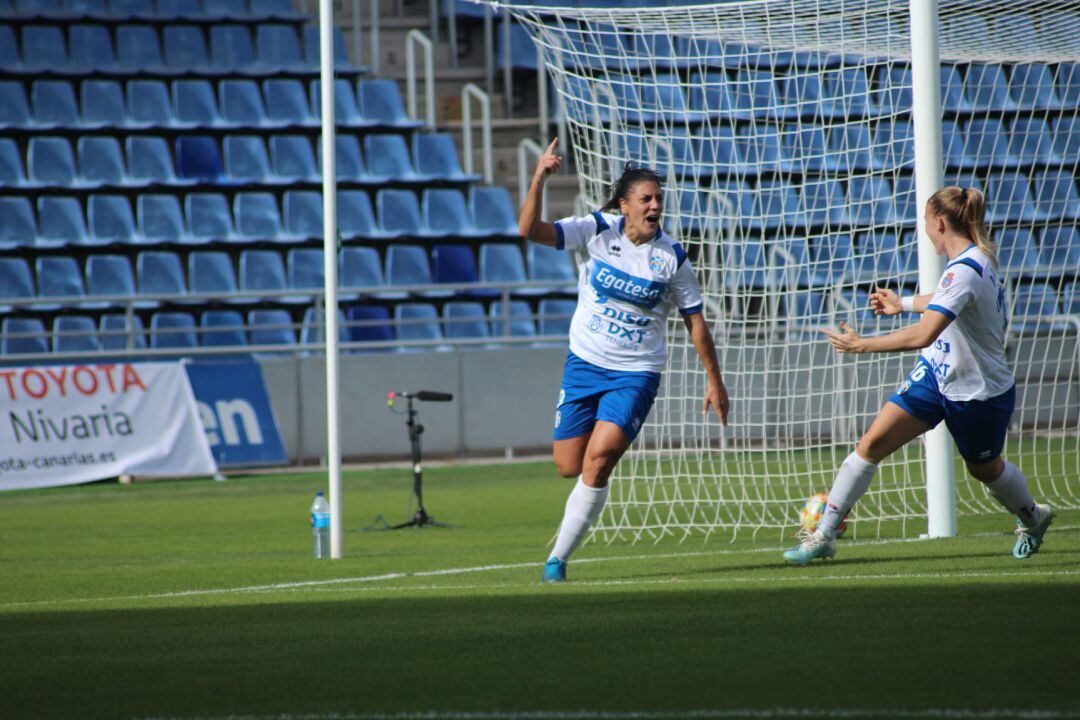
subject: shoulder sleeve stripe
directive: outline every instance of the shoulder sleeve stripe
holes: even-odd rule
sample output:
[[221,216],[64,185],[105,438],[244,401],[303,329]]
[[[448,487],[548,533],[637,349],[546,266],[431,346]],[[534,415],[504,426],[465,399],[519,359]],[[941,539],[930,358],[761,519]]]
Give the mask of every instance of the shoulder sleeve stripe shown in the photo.
[[560,222],[555,222],[554,225],[557,237],[556,248],[560,250],[565,250],[565,232]]
[[933,310],[942,314],[949,318],[951,320],[955,320],[956,314],[951,310],[940,305],[935,304],[931,304],[927,306],[927,310]]
[[703,303],[699,303],[695,305],[687,308],[680,308],[680,312],[683,316],[687,316],[695,314],[701,313],[703,309]]
[[983,267],[973,259],[969,258],[959,258],[947,266],[950,267],[957,265],[965,265],[975,270],[981,278],[983,274]]
[[673,242],[672,246],[676,256],[677,262],[677,268],[681,267],[687,258],[687,254],[686,252],[679,242]]
[[597,229],[597,233],[604,231],[609,229],[609,225],[603,217],[602,213],[600,211],[596,211],[590,214],[595,218]]

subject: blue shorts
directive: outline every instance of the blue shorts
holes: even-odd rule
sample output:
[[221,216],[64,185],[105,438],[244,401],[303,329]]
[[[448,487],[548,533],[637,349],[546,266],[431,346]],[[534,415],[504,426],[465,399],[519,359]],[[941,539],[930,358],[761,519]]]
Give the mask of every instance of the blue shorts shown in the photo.
[[921,357],[919,362],[889,400],[913,416],[933,427],[944,420],[964,460],[973,464],[982,464],[993,460],[1001,454],[1015,402],[1015,386],[998,396],[984,400],[955,401],[945,398],[940,392],[932,367]]
[[596,366],[569,352],[566,362],[554,423],[554,440],[563,440],[582,436],[591,432],[597,420],[604,420],[618,425],[629,440],[635,439],[651,408],[658,390],[661,377],[659,372],[611,370]]

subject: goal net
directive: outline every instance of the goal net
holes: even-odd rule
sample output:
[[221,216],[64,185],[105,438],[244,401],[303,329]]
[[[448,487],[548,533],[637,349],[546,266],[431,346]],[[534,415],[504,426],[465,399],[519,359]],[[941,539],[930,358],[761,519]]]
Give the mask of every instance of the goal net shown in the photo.
[[[845,320],[864,334],[885,333],[914,318],[876,318],[867,309],[867,294],[877,284],[913,294],[918,282],[911,64],[909,6],[894,0],[773,0],[657,7],[646,2],[612,8],[508,6],[543,50],[569,134],[585,205],[596,209],[628,160],[666,172],[666,229],[686,247],[697,270],[733,407],[728,429],[700,411],[706,377],[678,317],[667,328],[671,355],[660,395],[645,429],[618,469],[598,538],[644,540],[741,531],[789,535],[805,498],[828,490],[839,464],[915,361],[915,353],[842,357],[831,350],[818,330]],[[1080,152],[1080,10],[1069,0],[1014,0],[979,3],[940,1],[942,132],[946,183],[980,187],[987,193],[992,239],[998,243],[1011,311],[1008,353],[1018,379],[1018,405],[1005,453],[1031,478],[1034,495],[1062,507],[1080,507],[1080,406],[1077,338],[1080,201],[1076,181]],[[913,535],[927,531],[924,447],[917,440],[883,463],[873,486],[849,518],[850,534]],[[1002,512],[982,486],[966,477],[956,457],[959,513]]]

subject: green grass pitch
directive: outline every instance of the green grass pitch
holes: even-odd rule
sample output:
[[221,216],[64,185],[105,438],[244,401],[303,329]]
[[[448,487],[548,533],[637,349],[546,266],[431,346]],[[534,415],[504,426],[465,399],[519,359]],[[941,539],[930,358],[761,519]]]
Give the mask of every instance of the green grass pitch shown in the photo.
[[396,718],[459,719],[877,717],[1080,717],[1080,511],[1061,512],[1042,552],[1024,563],[1011,558],[1011,519],[1004,514],[962,519],[958,539],[904,542],[842,541],[836,560],[806,569],[783,565],[776,535],[645,544],[590,544],[578,551],[564,586],[540,585],[540,567],[570,486],[546,463],[435,468],[425,472],[426,504],[436,518],[463,526],[452,530],[361,532],[379,513],[396,522],[410,517],[408,470],[392,469],[347,473],[345,485],[345,560],[314,561],[307,513],[313,494],[325,486],[324,474],[295,474],[121,486],[110,484],[3,494],[0,504],[0,718]]

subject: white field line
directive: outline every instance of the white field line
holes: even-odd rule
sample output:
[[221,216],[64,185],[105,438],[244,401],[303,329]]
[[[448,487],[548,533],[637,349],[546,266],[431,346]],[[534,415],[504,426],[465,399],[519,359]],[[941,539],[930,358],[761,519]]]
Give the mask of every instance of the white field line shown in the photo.
[[[316,588],[335,585],[371,583],[408,578],[435,577],[539,567],[543,562],[533,561],[528,562],[497,564],[408,572],[403,571],[352,577],[264,584],[221,588],[212,588],[120,596],[70,598],[0,603],[0,608],[9,608],[78,603],[151,600],[216,595],[223,595]],[[729,550],[719,550],[581,558],[574,561],[575,565],[596,563],[667,559],[710,556],[728,556],[748,554],[783,552],[789,546],[778,546]],[[919,542],[925,541],[917,538],[853,541],[848,547]],[[971,534],[965,537],[1000,537],[1001,532]],[[1076,529],[1080,526],[1065,526],[1055,529],[1059,531]],[[808,576],[821,580],[822,576]],[[950,577],[958,573],[948,573]],[[870,576],[850,576],[854,578]],[[614,584],[623,581],[610,581]],[[927,577],[939,577],[932,574]]]
[[1080,711],[1065,711],[1031,708],[1002,708],[979,710],[959,708],[812,708],[777,707],[773,708],[734,708],[669,711],[510,711],[503,712],[433,711],[389,713],[298,714],[204,716],[147,718],[146,720],[684,720],[737,720],[741,718],[766,719],[785,718],[882,718],[968,720],[1058,720],[1068,718],[1080,718]]

